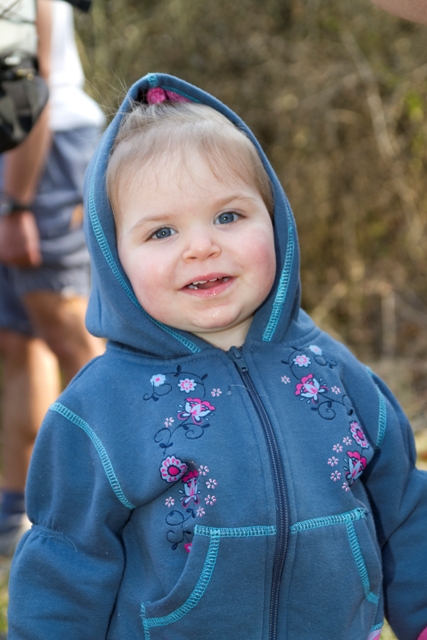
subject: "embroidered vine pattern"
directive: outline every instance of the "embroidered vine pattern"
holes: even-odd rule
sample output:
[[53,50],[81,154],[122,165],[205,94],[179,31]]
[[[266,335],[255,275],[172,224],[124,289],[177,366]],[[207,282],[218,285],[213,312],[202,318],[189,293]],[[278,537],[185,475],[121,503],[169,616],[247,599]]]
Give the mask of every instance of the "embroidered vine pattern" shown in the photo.
[[[330,479],[335,483],[342,480],[341,488],[347,492],[357,479],[361,476],[367,465],[367,459],[364,453],[368,451],[371,447],[358,421],[353,419],[349,424],[349,432],[351,437],[347,435],[342,438],[342,442],[335,443],[332,447],[333,454],[328,457],[327,464],[332,468],[330,474]],[[339,466],[339,464],[342,471],[333,468]]]
[[[201,376],[188,372],[183,371],[181,365],[178,365],[175,371],[159,373],[152,376],[150,380],[151,389],[151,393],[147,393],[142,397],[146,401],[152,400],[157,402],[160,398],[170,394],[174,387],[173,380],[171,383],[171,378],[180,378],[180,380],[176,383],[180,391],[187,393],[194,390],[199,386],[198,394],[205,396],[206,390],[204,381],[208,377],[208,373]],[[201,394],[201,389],[204,392]],[[220,392],[220,390],[214,390]]]
[[[353,416],[354,410],[348,397],[336,384],[329,388],[321,376],[316,376],[310,369],[314,363],[322,367],[332,369],[337,366],[337,362],[326,358],[321,348],[316,345],[309,345],[307,350],[294,347],[289,356],[288,360],[282,360],[282,363],[288,366],[291,374],[296,381],[294,395],[311,405],[311,410],[316,411],[323,420],[333,420],[336,416],[336,410],[339,406],[344,408],[347,416]],[[292,383],[289,375],[283,375],[280,380],[286,385]],[[328,395],[329,391],[334,395]]]
[[[180,496],[177,500],[172,496],[168,496],[165,500],[165,506],[169,509],[174,506],[176,502],[180,502],[182,509],[175,508],[168,513],[165,520],[169,528],[167,532],[167,539],[172,545],[172,550],[176,550],[182,542],[187,553],[191,550],[193,532],[191,525],[194,519],[203,517],[206,513],[206,509],[214,506],[218,499],[213,492],[218,484],[216,479],[211,477],[204,479],[209,473],[209,468],[205,465],[201,465],[198,469],[190,467],[174,456],[169,456],[162,464],[160,471],[162,478],[167,482],[177,482],[180,478],[182,487],[177,490]],[[210,490],[207,495],[203,495],[204,490]]]

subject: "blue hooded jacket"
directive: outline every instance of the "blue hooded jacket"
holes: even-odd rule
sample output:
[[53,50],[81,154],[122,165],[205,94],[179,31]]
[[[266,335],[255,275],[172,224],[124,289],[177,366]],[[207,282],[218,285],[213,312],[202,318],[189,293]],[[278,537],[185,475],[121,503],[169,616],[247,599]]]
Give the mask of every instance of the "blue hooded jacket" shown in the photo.
[[[92,259],[93,287],[86,321],[91,333],[108,338],[107,352],[87,365],[49,410],[38,437],[29,474],[26,503],[33,528],[22,538],[13,562],[10,585],[9,640],[315,640],[372,640],[379,637],[385,611],[399,639],[416,640],[427,626],[427,474],[414,468],[415,452],[411,429],[397,402],[385,386],[342,345],[317,328],[300,307],[298,246],[294,218],[282,188],[254,136],[231,110],[206,93],[172,76],[150,74],[135,84],[102,139],[88,171],[86,183],[86,235]],[[155,86],[216,108],[249,136],[259,152],[273,185],[277,274],[271,293],[256,313],[243,347],[223,351],[192,335],[157,322],[142,309],[119,262],[112,213],[105,189],[105,172],[110,151],[124,113]]]

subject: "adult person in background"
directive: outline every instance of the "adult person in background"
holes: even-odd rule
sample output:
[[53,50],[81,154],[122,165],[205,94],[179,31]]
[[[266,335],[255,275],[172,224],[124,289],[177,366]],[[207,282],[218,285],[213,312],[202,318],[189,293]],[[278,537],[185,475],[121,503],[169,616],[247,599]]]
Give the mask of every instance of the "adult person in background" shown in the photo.
[[427,0],[371,0],[378,7],[386,11],[395,16],[419,23],[427,24]]
[[83,92],[83,74],[75,43],[72,7],[61,0],[37,0],[38,55],[41,74],[47,79],[50,90],[49,102],[29,136],[20,146],[0,157],[1,168],[0,271],[0,357],[2,361],[2,463],[3,491],[0,509],[0,554],[10,555],[23,532],[29,525],[25,512],[24,490],[28,466],[35,438],[45,412],[60,390],[60,370],[66,384],[87,361],[103,352],[103,342],[87,333],[84,322],[90,284],[89,261],[82,228],[82,190],[85,171],[97,141],[104,118],[99,106]]

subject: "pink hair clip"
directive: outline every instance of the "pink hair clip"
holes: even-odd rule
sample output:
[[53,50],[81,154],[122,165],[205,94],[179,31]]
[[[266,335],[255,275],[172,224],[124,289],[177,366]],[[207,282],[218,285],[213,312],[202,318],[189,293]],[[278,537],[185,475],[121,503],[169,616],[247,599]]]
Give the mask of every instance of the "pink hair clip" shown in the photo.
[[159,87],[151,88],[147,93],[146,97],[148,104],[156,104],[164,102],[168,100],[174,102],[190,102],[190,100],[179,94],[169,90],[165,90]]

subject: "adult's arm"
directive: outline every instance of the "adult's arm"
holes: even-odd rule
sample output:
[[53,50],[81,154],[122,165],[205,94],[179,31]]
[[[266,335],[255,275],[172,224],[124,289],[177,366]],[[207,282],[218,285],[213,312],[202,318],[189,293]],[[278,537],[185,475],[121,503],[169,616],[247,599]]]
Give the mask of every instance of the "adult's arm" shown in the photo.
[[373,4],[391,14],[417,23],[427,24],[427,0],[372,0]]
[[[5,154],[4,159],[4,171],[3,190],[16,201],[29,207],[33,199],[42,170],[44,166],[50,143],[50,135],[47,104],[34,127],[24,142],[15,149]],[[38,231],[32,212],[28,210],[21,213],[15,214],[0,220],[0,258],[2,262],[15,266],[26,267],[37,266],[41,261]],[[41,75],[48,83],[50,70],[51,12],[50,0],[37,0],[38,61]]]

